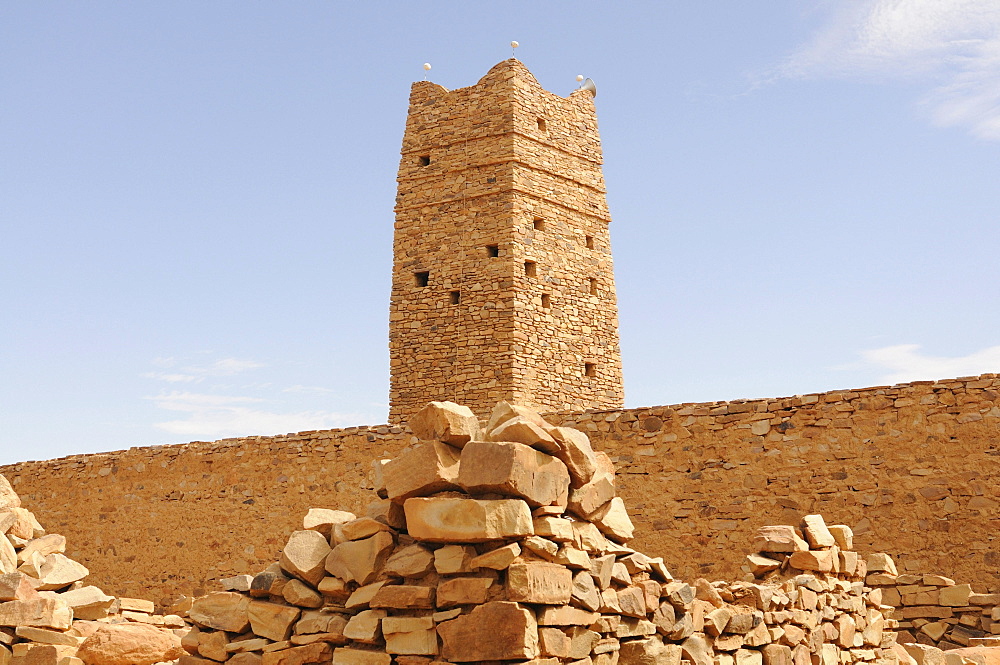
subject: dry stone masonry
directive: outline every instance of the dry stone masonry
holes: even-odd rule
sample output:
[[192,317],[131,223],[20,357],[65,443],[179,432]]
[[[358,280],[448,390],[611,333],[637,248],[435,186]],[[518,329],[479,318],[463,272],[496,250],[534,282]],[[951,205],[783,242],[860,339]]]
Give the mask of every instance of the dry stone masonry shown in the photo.
[[226,579],[227,589],[193,600],[186,615],[198,627],[186,635],[180,665],[209,665],[216,662],[250,665],[333,663],[339,665],[419,665],[508,661],[541,665],[681,665],[846,665],[850,663],[894,664],[901,657],[890,629],[892,607],[880,603],[881,593],[865,586],[866,562],[852,548],[850,528],[827,527],[819,515],[807,516],[801,533],[793,527],[766,527],[758,535],[758,552],[747,559],[754,573],[746,582],[675,581],[660,558],[649,557],[627,546],[634,531],[622,499],[615,494],[616,473],[607,455],[594,451],[587,436],[576,430],[554,426],[529,409],[500,402],[484,429],[470,408],[436,401],[417,414],[411,426],[420,441],[392,459],[375,462],[378,499],[361,518],[348,511],[314,508],[305,515],[302,529],[291,534],[277,562],[257,575]]
[[545,91],[521,62],[513,59],[496,64],[476,85],[451,91],[428,81],[413,83],[398,175],[390,322],[390,423],[406,422],[430,400],[446,399],[461,402],[483,417],[497,401],[505,400],[545,410],[621,407],[623,396],[616,302],[601,151],[592,94],[580,89],[565,98]]

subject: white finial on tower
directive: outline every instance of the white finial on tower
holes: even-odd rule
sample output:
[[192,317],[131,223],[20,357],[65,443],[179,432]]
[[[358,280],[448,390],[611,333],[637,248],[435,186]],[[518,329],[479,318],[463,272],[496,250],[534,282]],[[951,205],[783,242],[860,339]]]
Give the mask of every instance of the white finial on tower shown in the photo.
[[515,41],[510,41],[510,45],[512,49],[512,57],[514,57],[514,50],[519,47],[519,42]]
[[432,69],[432,67],[430,63],[424,63],[423,66],[424,71],[425,69],[425,74],[424,78],[425,82],[427,80],[427,76],[426,72]]
[[575,78],[578,83],[582,83],[583,82],[585,78],[582,74],[578,74]]

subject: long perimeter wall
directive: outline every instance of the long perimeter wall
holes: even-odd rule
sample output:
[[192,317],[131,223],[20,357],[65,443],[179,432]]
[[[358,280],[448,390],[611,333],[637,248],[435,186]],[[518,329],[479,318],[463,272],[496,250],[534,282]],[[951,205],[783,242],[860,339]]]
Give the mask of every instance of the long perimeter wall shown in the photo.
[[[609,452],[618,467],[619,488],[637,528],[633,546],[652,555],[663,555],[675,576],[726,579],[738,576],[756,526],[797,522],[803,514],[822,513],[829,522],[852,525],[858,549],[892,552],[903,571],[936,572],[973,584],[977,591],[1000,591],[1000,377],[992,375],[761,400],[691,404],[600,412],[550,414],[547,419],[586,430],[597,448]],[[178,596],[211,590],[213,579],[262,569],[277,558],[278,552],[309,507],[348,507],[360,514],[375,497],[371,489],[371,460],[396,455],[414,440],[403,428],[380,426],[142,448],[10,465],[0,469],[45,527],[68,537],[68,555],[90,567],[95,583],[113,594],[154,598],[165,604]]]

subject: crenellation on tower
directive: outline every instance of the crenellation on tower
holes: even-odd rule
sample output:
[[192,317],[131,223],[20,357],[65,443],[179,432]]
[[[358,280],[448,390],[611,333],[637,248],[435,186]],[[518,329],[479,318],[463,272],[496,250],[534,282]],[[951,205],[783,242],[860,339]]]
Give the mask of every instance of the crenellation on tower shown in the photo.
[[399,168],[394,247],[393,285],[390,309],[390,422],[402,422],[432,399],[466,403],[483,416],[499,400],[513,401],[541,410],[619,408],[623,400],[616,303],[600,145],[592,94],[580,89],[564,98],[544,90],[520,61],[512,59],[497,64],[475,85],[451,91],[431,82],[413,84]]

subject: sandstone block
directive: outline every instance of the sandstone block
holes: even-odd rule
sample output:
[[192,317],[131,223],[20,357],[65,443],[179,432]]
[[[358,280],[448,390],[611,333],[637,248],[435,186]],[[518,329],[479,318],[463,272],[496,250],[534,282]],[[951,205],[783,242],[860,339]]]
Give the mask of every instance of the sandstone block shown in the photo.
[[590,567],[590,558],[587,552],[565,544],[559,551],[553,561],[554,562],[575,570],[588,570]]
[[843,525],[829,525],[828,529],[835,541],[837,546],[842,550],[853,550],[853,531],[849,526]]
[[343,629],[346,625],[347,621],[342,614],[334,614],[321,610],[308,610],[301,613],[300,618],[295,622],[293,632],[297,634],[324,633],[342,633]]
[[610,586],[612,577],[613,569],[616,559],[615,555],[611,554],[601,557],[591,559],[590,571],[600,589],[606,589]]
[[[542,627],[538,629],[539,646],[540,654],[544,656],[550,656],[564,658],[570,657],[571,641],[570,637],[559,628]],[[586,656],[590,654],[590,649],[588,648]]]
[[618,542],[624,542],[633,538],[634,527],[628,515],[623,498],[615,497],[592,514],[591,519],[604,535]]
[[41,599],[22,601],[16,600],[0,603],[0,626],[28,626],[61,630],[69,630],[72,620],[72,610],[65,601],[57,598],[39,598]]
[[800,551],[792,553],[788,560],[790,566],[804,571],[833,572],[834,553],[830,550],[812,550],[810,551]]
[[64,536],[57,534],[48,534],[46,535],[29,541],[25,546],[18,554],[18,560],[23,561],[30,557],[32,553],[37,553],[44,557],[53,553],[65,553],[66,540]]
[[282,570],[314,586],[318,584],[325,574],[324,565],[327,557],[330,553],[331,549],[326,539],[320,532],[312,530],[294,531],[289,538],[286,545],[282,551],[279,561]]
[[293,625],[301,615],[301,610],[297,607],[291,607],[263,601],[253,600],[248,607],[248,616],[253,634],[275,641],[281,641],[289,639]]
[[585,571],[581,570],[574,574],[572,580],[572,602],[579,605],[588,610],[593,611],[598,611],[601,606],[601,595],[589,570]]
[[328,572],[347,581],[355,581],[362,585],[370,583],[381,569],[391,553],[394,545],[393,537],[389,532],[381,531],[369,538],[338,544],[328,555],[325,562],[325,567]]
[[22,626],[15,629],[15,635],[23,640],[37,643],[78,647],[86,639],[68,632],[42,628]]
[[358,540],[369,537],[381,531],[387,530],[387,525],[371,517],[366,516],[344,523],[334,525],[332,538],[335,544]]
[[224,661],[229,657],[226,649],[228,640],[226,632],[220,631],[205,631],[198,634],[198,647],[197,651],[198,655],[208,659],[220,662]]
[[385,610],[371,609],[362,611],[350,618],[345,627],[343,633],[344,636],[352,640],[364,643],[373,643],[377,641],[381,635],[380,622],[387,614]]
[[7,534],[10,536],[27,540],[40,537],[45,534],[45,530],[39,523],[32,512],[26,509],[18,507],[8,509],[14,515],[14,520],[7,530]]
[[362,650],[345,647],[340,647],[334,650],[333,661],[333,665],[391,665],[392,659],[388,653],[383,652]]
[[382,586],[375,594],[369,604],[373,608],[403,609],[416,608],[434,608],[434,588],[425,586],[407,586]]
[[521,554],[521,547],[515,542],[486,552],[470,560],[468,567],[473,570],[481,568],[486,568],[496,570],[504,570]]
[[597,471],[588,482],[569,492],[568,509],[580,517],[587,519],[596,511],[614,497],[616,492],[613,474],[601,471]]
[[12,508],[16,508],[21,506],[21,500],[8,481],[1,473],[0,476],[0,510],[8,510]]
[[44,562],[41,566],[39,578],[41,584],[37,586],[37,590],[54,590],[61,589],[84,578],[89,574],[89,570],[81,564],[57,552],[44,556]]
[[323,578],[317,586],[317,591],[324,596],[342,602],[351,596],[351,592],[346,581],[338,577],[328,575]]
[[694,665],[714,665],[714,650],[711,642],[704,634],[698,633],[687,637],[681,645],[681,650],[682,656],[688,660]]
[[530,408],[501,401],[493,409],[487,423],[485,431],[488,437],[490,433],[505,422],[516,417],[521,417],[535,424],[544,429],[548,429],[549,425],[538,413]]
[[553,437],[558,445],[558,449],[553,454],[567,466],[571,479],[571,486],[579,487],[589,482],[598,468],[598,461],[588,436],[583,432],[573,428],[563,427],[552,427],[547,429],[548,433]]
[[412,498],[405,501],[404,506],[409,533],[414,539],[435,542],[477,542],[534,535],[530,511],[526,502],[516,499],[481,500],[458,498]]
[[[499,660],[520,660],[531,659],[538,655],[538,645],[537,626],[531,612],[514,602],[494,601],[476,607],[469,613],[438,625],[438,632],[442,640],[442,652],[443,660],[456,663],[465,662]],[[482,638],[489,634],[489,639]]]
[[739,649],[735,654],[735,665],[762,665],[763,656],[761,652],[753,649]]
[[301,665],[327,663],[331,661],[333,649],[330,645],[322,642],[288,648],[283,650],[264,652],[262,656],[262,665]]
[[750,568],[752,574],[759,577],[765,575],[769,572],[776,570],[780,567],[781,562],[771,558],[756,554],[747,555],[746,560]]
[[238,633],[246,631],[250,624],[248,612],[250,601],[248,597],[232,592],[215,592],[195,599],[188,613],[188,617],[197,624],[210,628]]
[[558,542],[570,542],[574,540],[574,534],[571,521],[564,518],[549,516],[541,516],[533,519],[533,525],[536,535]]
[[972,591],[970,584],[960,584],[962,585],[949,586],[941,588],[939,592],[938,601],[940,605],[952,607],[963,607],[968,605]]
[[792,553],[798,551],[808,550],[808,544],[798,534],[794,527],[785,525],[759,527],[753,542],[753,549],[763,553]]
[[572,523],[574,534],[574,544],[579,548],[588,552],[603,554],[607,552],[611,549],[608,541],[595,524],[588,522],[583,522],[577,521]]
[[830,547],[836,544],[834,537],[827,527],[821,515],[804,515],[802,522],[802,530],[810,546],[816,548],[825,548]]
[[399,577],[419,577],[430,571],[434,565],[434,555],[426,548],[418,544],[414,544],[395,551],[387,560],[383,569],[388,574]]
[[492,585],[492,580],[488,578],[459,577],[440,581],[437,588],[436,603],[438,608],[449,608],[457,605],[480,604],[486,602],[487,592]]
[[571,571],[564,566],[548,563],[515,563],[508,566],[506,587],[508,600],[537,604],[558,605],[569,603],[572,594],[573,584]]
[[515,416],[490,431],[487,437],[490,442],[514,442],[523,444],[547,453],[554,453],[560,449],[554,438],[547,432],[545,427],[541,426],[522,416]]
[[556,607],[543,607],[538,613],[538,617],[537,621],[539,626],[589,626],[594,624],[598,619],[600,615],[595,612],[588,611],[569,606],[558,606]]
[[870,553],[865,558],[868,573],[885,573],[894,576],[899,575],[894,562],[890,555],[883,553]]
[[240,652],[235,654],[226,661],[226,665],[262,665],[262,655],[248,651],[246,652]]
[[383,473],[388,499],[400,503],[411,497],[421,496],[447,490],[458,489],[457,483],[459,471],[460,450],[439,441],[429,441],[418,445],[383,466]]
[[20,572],[13,572],[0,575],[0,601],[19,600],[33,600],[39,598],[39,596],[31,582],[25,574]]
[[428,629],[409,632],[397,632],[385,635],[386,651],[391,654],[428,655],[436,655],[438,651],[438,639],[437,632],[433,627]]
[[944,652],[941,650],[929,645],[913,643],[913,644],[908,643],[901,645],[907,654],[916,661],[917,665],[944,665]]
[[16,551],[8,537],[4,536],[0,538],[0,574],[10,574],[16,572],[19,563]]
[[617,591],[617,601],[623,615],[639,618],[645,618],[646,612],[646,606],[645,597],[642,587],[631,586]]
[[657,636],[644,639],[626,642],[621,645],[619,660],[619,665],[680,665],[682,650],[681,645],[671,644],[665,644]]
[[282,588],[282,596],[285,601],[296,606],[308,608],[317,608],[323,605],[323,596],[311,587],[296,579],[292,579]]
[[289,578],[280,572],[280,567],[275,566],[276,570],[266,570],[254,576],[249,592],[251,596],[260,597],[270,595],[281,595],[282,590],[284,585],[288,582]]
[[481,439],[482,434],[479,422],[472,410],[467,407],[456,404],[452,402],[431,402],[409,420],[410,429],[417,438],[423,440],[434,440],[444,442],[460,448],[470,441]]
[[170,631],[139,623],[102,625],[79,646],[78,655],[87,665],[150,665],[179,658],[184,654],[179,637]]
[[525,444],[505,441],[501,442],[470,442],[462,450],[457,484],[470,493],[494,493],[523,498],[531,507],[554,504],[565,505],[569,486],[569,475],[565,465],[556,458],[538,451]]
[[240,592],[249,591],[253,580],[254,576],[248,574],[244,574],[220,579],[219,582],[224,591],[233,591]]
[[465,545],[446,545],[434,551],[434,566],[436,571],[440,574],[451,574],[471,571],[470,563],[477,555],[473,547]]

